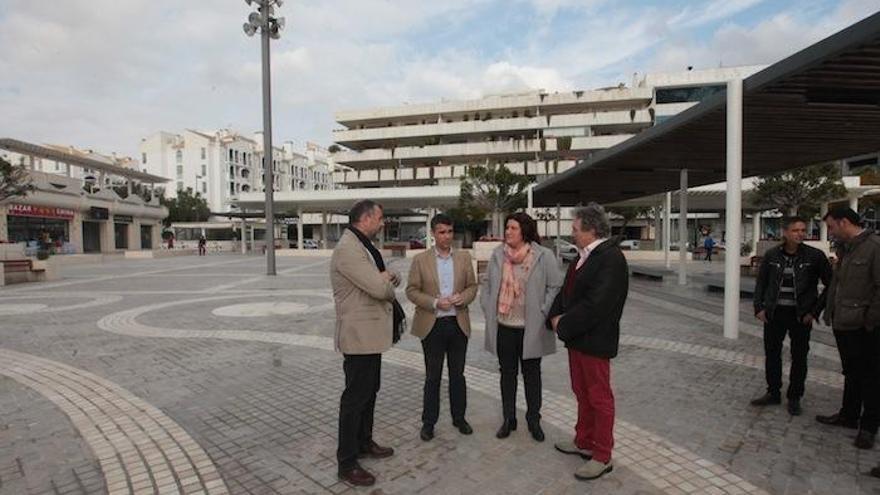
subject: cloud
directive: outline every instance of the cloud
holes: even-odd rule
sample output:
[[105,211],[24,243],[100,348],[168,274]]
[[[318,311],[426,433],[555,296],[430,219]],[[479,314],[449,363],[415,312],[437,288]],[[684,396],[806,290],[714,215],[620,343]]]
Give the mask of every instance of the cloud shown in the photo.
[[[814,8],[808,12],[795,0],[783,5],[755,0],[710,0],[688,7],[679,0],[651,4],[636,0],[445,0],[330,0],[323,2],[286,2],[278,12],[288,20],[281,39],[272,43],[273,111],[276,140],[315,141],[329,145],[335,110],[474,97],[487,94],[541,88],[554,92],[609,85],[626,80],[632,71],[680,69],[687,65],[708,66],[773,62],[876,10],[875,0],[850,0],[828,5],[833,0],[810,0]],[[174,0],[66,0],[62,2],[3,0],[0,9],[0,105],[4,110],[0,134],[36,142],[55,142],[135,155],[140,139],[157,130],[206,129],[231,126],[246,133],[261,128],[261,74],[259,41],[246,37],[240,28],[251,9],[242,1],[228,0],[197,3]],[[769,14],[763,21],[749,14],[756,10]]]

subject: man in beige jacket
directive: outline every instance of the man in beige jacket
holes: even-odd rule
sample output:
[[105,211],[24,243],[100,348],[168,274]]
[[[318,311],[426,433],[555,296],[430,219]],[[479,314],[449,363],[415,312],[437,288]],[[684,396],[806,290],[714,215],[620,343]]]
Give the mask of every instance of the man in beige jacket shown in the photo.
[[359,465],[358,457],[384,458],[393,455],[393,449],[379,446],[372,438],[373,419],[376,397],[380,384],[381,354],[392,346],[392,337],[394,289],[400,280],[398,275],[386,270],[381,256],[370,240],[383,228],[383,211],[381,205],[369,200],[362,200],[355,203],[349,214],[350,225],[343,234],[332,255],[330,266],[330,276],[336,309],[335,347],[344,357],[345,388],[340,401],[338,446],[337,455],[340,479],[358,486],[369,486],[375,483],[375,477]]
[[452,250],[453,230],[453,221],[448,215],[440,214],[432,217],[431,226],[436,247],[419,254],[414,258],[410,269],[406,291],[407,296],[416,306],[411,333],[421,339],[425,358],[426,376],[424,387],[421,439],[428,442],[434,437],[434,428],[439,416],[440,389],[444,357],[448,362],[450,408],[453,424],[462,434],[468,435],[474,432],[465,418],[466,402],[466,385],[463,373],[470,328],[468,306],[475,298],[478,286],[470,255],[466,251]]

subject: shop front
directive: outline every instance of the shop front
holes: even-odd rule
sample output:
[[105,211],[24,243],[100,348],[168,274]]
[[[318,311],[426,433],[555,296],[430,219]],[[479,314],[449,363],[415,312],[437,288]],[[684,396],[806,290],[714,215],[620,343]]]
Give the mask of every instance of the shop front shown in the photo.
[[129,231],[134,221],[132,216],[115,214],[114,217],[114,236],[116,249],[129,249]]
[[71,222],[75,216],[75,211],[71,209],[36,205],[10,204],[7,208],[7,240],[14,243],[24,243],[28,249],[47,249],[54,253],[61,253],[71,250],[70,239]]

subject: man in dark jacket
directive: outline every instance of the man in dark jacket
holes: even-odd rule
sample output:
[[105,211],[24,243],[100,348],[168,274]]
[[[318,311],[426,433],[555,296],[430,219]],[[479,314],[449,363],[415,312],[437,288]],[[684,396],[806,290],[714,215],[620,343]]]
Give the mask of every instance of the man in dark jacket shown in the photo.
[[832,327],[840,355],[843,372],[845,378],[842,405],[838,413],[827,416],[816,416],[817,421],[824,424],[860,429],[854,442],[857,448],[872,449],[880,420],[880,239],[870,230],[862,229],[859,214],[849,208],[838,208],[829,212],[824,218],[831,236],[840,243],[838,264],[829,288],[825,319]]
[[[827,288],[830,284],[832,269],[827,257],[821,250],[802,244],[806,233],[806,221],[798,217],[790,217],[783,220],[783,243],[768,250],[764,256],[755,286],[754,307],[756,317],[764,323],[765,372],[767,384],[767,393],[751,402],[754,407],[781,404],[782,368],[782,350],[785,337],[788,332],[791,345],[790,381],[786,396],[788,400],[788,412],[794,416],[802,414],[800,400],[804,393],[810,337],[813,321],[818,319],[825,306]],[[824,287],[820,296],[817,289],[820,279]]]
[[610,224],[603,208],[593,202],[586,207],[575,209],[572,233],[580,257],[570,264],[563,288],[557,296],[548,315],[549,324],[568,349],[572,387],[578,402],[578,416],[575,439],[555,444],[555,449],[567,454],[579,455],[588,461],[575,472],[575,478],[586,480],[597,479],[612,470],[611,455],[613,445],[614,399],[610,383],[610,360],[617,355],[618,349],[621,317],[628,290],[628,265],[616,239],[609,240]]

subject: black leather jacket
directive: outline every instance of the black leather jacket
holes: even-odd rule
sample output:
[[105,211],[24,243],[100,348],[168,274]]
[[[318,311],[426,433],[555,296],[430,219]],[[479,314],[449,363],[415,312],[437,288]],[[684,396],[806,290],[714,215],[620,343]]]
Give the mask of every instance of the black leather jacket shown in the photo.
[[[798,316],[799,320],[809,313],[817,320],[825,307],[827,291],[832,277],[832,268],[826,255],[820,250],[800,243],[797,251],[794,266],[795,297]],[[761,264],[755,288],[754,299],[754,306],[755,314],[765,311],[768,319],[773,317],[782,280],[785,263],[783,252],[783,244],[767,250]],[[824,287],[822,293],[818,294],[818,284],[820,279]]]

